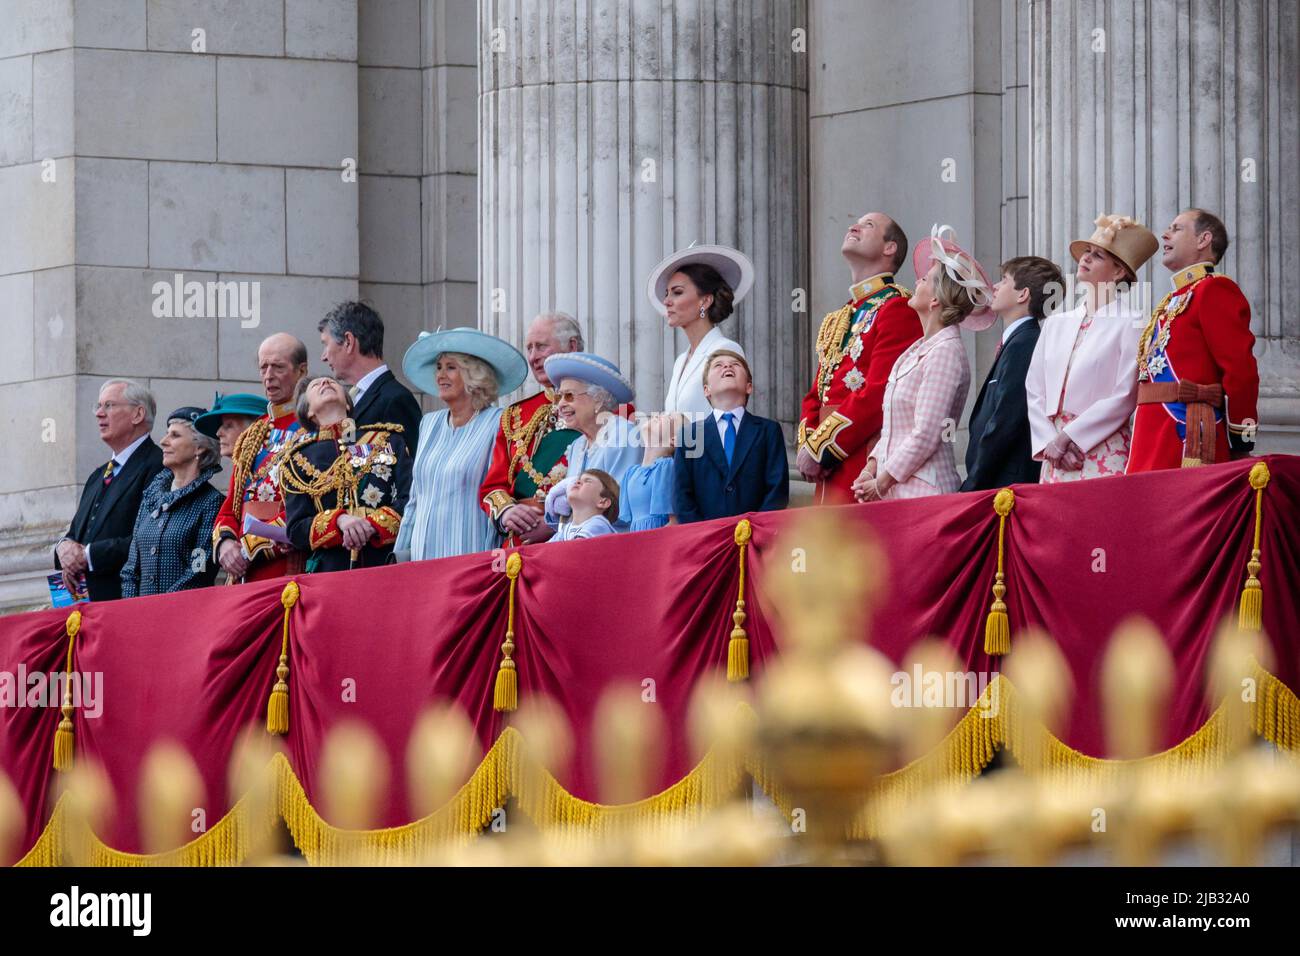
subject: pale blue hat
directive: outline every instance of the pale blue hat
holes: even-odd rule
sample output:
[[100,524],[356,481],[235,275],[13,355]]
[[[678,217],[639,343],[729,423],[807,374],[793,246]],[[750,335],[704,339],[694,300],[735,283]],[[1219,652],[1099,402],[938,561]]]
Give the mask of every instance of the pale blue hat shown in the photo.
[[524,356],[511,345],[496,337],[471,328],[454,328],[434,332],[422,331],[404,355],[402,367],[407,379],[425,393],[437,395],[434,367],[438,355],[450,352],[462,353],[481,359],[492,368],[497,378],[500,394],[504,395],[518,388],[527,377],[529,368]]
[[602,388],[609,392],[618,404],[631,403],[635,396],[634,388],[614,363],[602,357],[586,352],[554,353],[545,359],[546,377],[557,386],[562,379],[571,378]]

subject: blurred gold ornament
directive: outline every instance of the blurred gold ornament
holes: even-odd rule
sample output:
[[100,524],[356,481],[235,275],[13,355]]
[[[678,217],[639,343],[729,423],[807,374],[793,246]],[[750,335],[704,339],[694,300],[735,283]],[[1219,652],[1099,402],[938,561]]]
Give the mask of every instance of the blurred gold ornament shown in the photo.
[[1117,629],[1106,652],[1102,670],[1102,710],[1109,753],[1113,758],[1136,759],[1156,751],[1173,678],[1173,661],[1166,644],[1152,624],[1144,618],[1129,618]]
[[374,827],[379,818],[381,803],[386,800],[389,782],[389,768],[388,759],[377,736],[368,726],[354,721],[337,724],[328,734],[322,750],[319,776],[323,806],[322,814],[331,825],[347,830],[360,830]]
[[1265,636],[1259,631],[1243,630],[1230,621],[1224,621],[1211,647],[1207,669],[1207,701],[1211,710],[1222,707],[1224,732],[1229,750],[1234,752],[1243,748],[1252,736],[1251,724],[1252,706],[1258,699],[1260,689],[1257,685],[1256,665],[1268,670],[1272,668],[1272,655]]
[[7,776],[0,772],[0,866],[8,866],[15,862],[18,849],[25,829],[26,815],[20,797]]
[[141,839],[146,853],[159,854],[176,849],[206,830],[205,788],[198,770],[188,752],[174,741],[162,741],[150,749],[142,764],[138,798]]
[[614,685],[606,689],[597,704],[593,728],[601,801],[607,804],[630,803],[650,795],[661,773],[666,730],[660,708],[652,701],[647,702],[641,686],[629,683]]
[[448,703],[428,708],[418,719],[407,746],[406,761],[410,807],[414,818],[424,817],[445,805],[468,779],[482,758],[482,752],[473,726],[462,710],[454,704]]

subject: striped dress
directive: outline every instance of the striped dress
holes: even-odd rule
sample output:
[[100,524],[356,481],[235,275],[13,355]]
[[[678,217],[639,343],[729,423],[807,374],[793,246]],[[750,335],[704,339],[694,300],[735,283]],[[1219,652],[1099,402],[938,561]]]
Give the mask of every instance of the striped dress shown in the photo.
[[499,537],[479,498],[479,489],[489,466],[502,409],[496,406],[478,411],[464,426],[451,426],[449,411],[444,409],[426,414],[421,423],[410,494],[394,550],[403,559],[422,560],[491,550],[499,544]]

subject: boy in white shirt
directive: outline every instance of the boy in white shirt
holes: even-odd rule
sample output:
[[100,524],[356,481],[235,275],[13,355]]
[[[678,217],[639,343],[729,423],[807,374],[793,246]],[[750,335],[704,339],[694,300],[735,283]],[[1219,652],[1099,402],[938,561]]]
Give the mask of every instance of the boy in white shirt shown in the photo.
[[567,496],[572,513],[570,517],[561,523],[557,532],[551,541],[566,541],[587,538],[616,533],[613,523],[619,516],[619,485],[610,474],[600,469],[588,469],[569,485]]

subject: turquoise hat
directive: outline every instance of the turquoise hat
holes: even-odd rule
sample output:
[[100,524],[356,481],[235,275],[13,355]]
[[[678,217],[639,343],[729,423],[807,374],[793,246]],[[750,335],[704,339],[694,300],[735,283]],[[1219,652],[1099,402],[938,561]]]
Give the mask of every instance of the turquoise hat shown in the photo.
[[626,404],[632,402],[635,396],[634,388],[615,363],[593,353],[579,352],[553,353],[547,357],[544,366],[547,377],[557,388],[562,379],[571,378],[602,388],[610,392],[617,404]]
[[423,392],[436,396],[438,392],[434,368],[438,355],[450,352],[466,354],[481,359],[493,369],[498,382],[499,394],[507,394],[522,385],[528,375],[529,367],[523,355],[511,345],[496,337],[472,328],[454,328],[434,332],[422,331],[404,355],[402,366],[406,378]]
[[267,414],[268,408],[267,398],[248,393],[237,393],[224,395],[219,392],[215,394],[212,408],[193,421],[198,431],[215,439],[224,415],[235,415],[258,418]]

